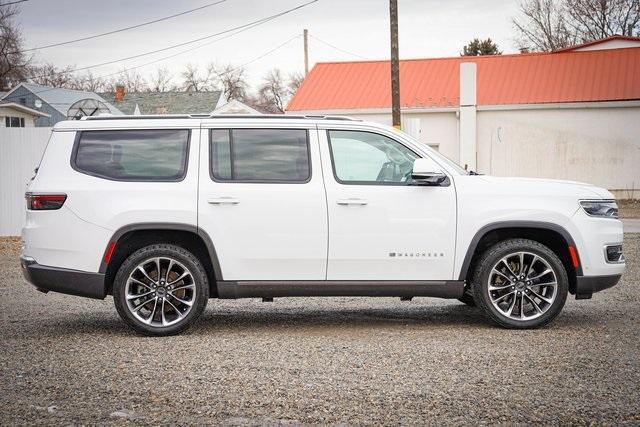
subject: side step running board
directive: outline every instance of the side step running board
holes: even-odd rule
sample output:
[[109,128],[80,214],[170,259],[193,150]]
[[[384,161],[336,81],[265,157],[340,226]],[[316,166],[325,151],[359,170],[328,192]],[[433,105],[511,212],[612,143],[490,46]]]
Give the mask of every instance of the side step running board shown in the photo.
[[218,297],[222,299],[253,298],[260,298],[267,299],[277,297],[352,296],[379,297],[399,297],[404,298],[419,297],[460,298],[464,292],[464,281],[217,281]]

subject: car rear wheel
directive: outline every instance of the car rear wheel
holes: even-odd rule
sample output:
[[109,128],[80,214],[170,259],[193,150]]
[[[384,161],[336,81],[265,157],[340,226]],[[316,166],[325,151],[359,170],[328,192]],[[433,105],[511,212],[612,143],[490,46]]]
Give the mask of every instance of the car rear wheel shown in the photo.
[[115,306],[122,319],[137,332],[147,335],[170,335],[180,333],[192,325],[202,313],[208,301],[208,285],[207,276],[201,263],[193,254],[178,246],[166,244],[156,244],[139,249],[127,258],[120,267],[114,281],[113,293]]
[[552,250],[538,242],[526,239],[511,239],[498,243],[491,247],[483,254],[474,271],[472,287],[475,301],[488,317],[503,327],[520,329],[535,328],[548,324],[560,313],[566,301],[568,290],[568,277],[562,262]]

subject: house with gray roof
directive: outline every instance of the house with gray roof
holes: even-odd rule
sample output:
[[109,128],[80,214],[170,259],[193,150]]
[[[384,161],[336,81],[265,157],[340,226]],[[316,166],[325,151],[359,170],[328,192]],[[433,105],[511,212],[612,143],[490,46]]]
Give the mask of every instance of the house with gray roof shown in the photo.
[[220,106],[225,104],[226,100],[221,91],[199,92],[179,92],[175,91],[165,92],[130,92],[126,93],[120,88],[120,92],[112,93],[103,93],[101,96],[114,105],[125,114],[131,115],[136,114],[148,115],[152,114],[209,114]]
[[49,127],[60,121],[65,120],[68,118],[70,108],[80,101],[88,99],[104,103],[109,110],[111,114],[118,115],[123,113],[94,92],[57,88],[27,83],[21,83],[15,87],[0,98],[0,102],[18,104],[24,106],[30,109],[46,114],[35,118],[35,126],[40,127]]

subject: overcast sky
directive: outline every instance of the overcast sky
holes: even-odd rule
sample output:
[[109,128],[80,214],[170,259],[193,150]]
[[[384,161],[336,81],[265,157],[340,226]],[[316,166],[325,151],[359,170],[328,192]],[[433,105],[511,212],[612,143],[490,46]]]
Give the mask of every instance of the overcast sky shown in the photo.
[[[251,84],[256,85],[268,70],[277,67],[287,72],[303,71],[303,56],[302,29],[307,28],[312,36],[358,56],[350,55],[323,44],[314,38],[310,38],[310,63],[370,59],[385,59],[389,58],[388,0],[321,0],[313,4],[263,25],[217,42],[206,41],[92,70],[97,76],[112,73],[124,68],[143,64],[200,45],[204,47],[137,70],[144,75],[150,74],[159,66],[166,65],[179,81],[179,74],[187,62],[204,65],[210,62],[239,65],[253,60],[295,36],[300,36],[272,53],[246,66]],[[38,61],[48,61],[60,65],[86,66],[130,56],[212,34],[274,14],[304,3],[309,0],[278,0],[274,1],[226,0],[224,3],[166,21],[100,38],[34,52]],[[505,53],[515,51],[511,21],[517,9],[517,0],[474,1],[470,0],[399,0],[400,58],[457,56],[465,44],[475,37],[491,37]],[[108,31],[177,13],[209,3],[214,0],[29,0],[22,4],[20,17],[27,49]]]

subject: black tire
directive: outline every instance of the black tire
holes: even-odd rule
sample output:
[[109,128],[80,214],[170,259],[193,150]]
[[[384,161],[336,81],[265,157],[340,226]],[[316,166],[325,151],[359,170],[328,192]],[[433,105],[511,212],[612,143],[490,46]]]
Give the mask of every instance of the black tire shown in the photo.
[[[209,286],[206,272],[198,258],[184,248],[169,244],[154,244],[140,249],[131,254],[121,265],[114,279],[113,290],[114,303],[119,315],[126,324],[140,334],[152,336],[161,336],[174,335],[182,332],[195,323],[205,309],[209,296]],[[159,314],[163,317],[165,313],[174,316],[175,323],[166,326],[158,325],[154,326],[145,323],[133,314],[127,303],[126,286],[129,278],[141,263],[149,262],[151,264],[151,260],[160,257],[165,263],[174,260],[177,268],[185,267],[190,274],[188,278],[188,284],[184,285],[186,281],[177,281],[176,289],[170,292],[177,292],[180,287],[190,289],[181,291],[187,292],[192,306],[180,305],[176,300],[180,301],[164,288],[169,282],[169,266],[158,269],[165,274],[166,284],[159,285],[162,274],[150,278],[157,279],[159,283],[142,279],[148,284],[157,289],[152,289],[146,284],[143,289],[154,293],[148,297],[148,307],[154,307],[150,317],[154,318],[158,297],[154,296],[161,286],[167,302],[167,310]],[[170,300],[179,308],[171,314],[169,306]],[[189,311],[181,317],[176,312],[182,308]],[[134,301],[144,301],[147,299],[140,299]]]
[[469,291],[465,290],[465,292],[462,297],[458,299],[461,302],[465,304],[470,307],[476,307],[476,304],[473,296]]
[[[567,273],[563,264],[556,254],[549,248],[535,241],[524,239],[510,239],[498,243],[486,250],[481,256],[474,269],[471,288],[473,292],[473,298],[478,306],[489,319],[503,327],[513,329],[530,329],[543,326],[551,322],[560,312],[565,304],[568,292],[568,280]],[[536,255],[544,260],[551,268],[555,276],[555,281],[557,285],[555,299],[545,308],[545,312],[537,318],[529,320],[517,320],[511,317],[507,317],[504,312],[497,309],[491,301],[489,293],[489,276],[493,268],[502,258],[518,252],[526,252]],[[526,288],[522,293],[526,292]]]

